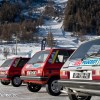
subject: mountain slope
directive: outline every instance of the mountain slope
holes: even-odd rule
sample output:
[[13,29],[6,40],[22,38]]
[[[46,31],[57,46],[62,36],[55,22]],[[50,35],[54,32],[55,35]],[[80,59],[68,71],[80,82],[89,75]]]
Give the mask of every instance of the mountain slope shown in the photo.
[[74,32],[74,31],[79,33],[80,34],[93,34],[100,35],[100,0],[68,0],[67,5],[65,11],[65,17],[63,25],[64,23],[64,29],[65,31],[69,31]]

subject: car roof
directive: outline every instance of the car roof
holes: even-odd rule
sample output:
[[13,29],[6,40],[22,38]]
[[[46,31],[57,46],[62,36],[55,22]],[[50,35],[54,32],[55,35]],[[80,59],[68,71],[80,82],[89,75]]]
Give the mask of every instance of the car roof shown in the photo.
[[31,59],[28,57],[14,57],[10,58],[7,59],[15,59],[20,58],[24,58]]
[[51,48],[43,50],[41,51],[52,50],[75,50],[75,48],[52,48],[50,49]]
[[96,41],[100,41],[100,37],[96,38],[95,38],[88,41],[83,42],[82,44],[83,44]]

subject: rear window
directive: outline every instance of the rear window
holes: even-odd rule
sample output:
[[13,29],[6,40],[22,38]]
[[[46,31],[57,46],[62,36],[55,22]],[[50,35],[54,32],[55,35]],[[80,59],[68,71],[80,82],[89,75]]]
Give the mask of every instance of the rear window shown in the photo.
[[[100,55],[100,39],[96,39],[98,40],[90,41],[85,43],[80,45],[80,46],[74,53],[70,58],[71,59],[82,59],[94,54],[97,54],[94,56],[98,56],[99,53]],[[99,57],[100,57],[100,56],[99,55]]]
[[27,59],[23,58],[22,60],[21,58],[17,66],[18,67],[22,68],[28,61],[30,59]]
[[2,67],[9,67],[12,63],[14,59],[9,59],[5,61],[1,66]]

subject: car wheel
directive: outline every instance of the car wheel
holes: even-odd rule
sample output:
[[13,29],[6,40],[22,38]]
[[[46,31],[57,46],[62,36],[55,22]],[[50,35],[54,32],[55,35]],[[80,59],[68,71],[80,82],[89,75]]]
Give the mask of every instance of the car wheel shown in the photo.
[[46,84],[46,89],[49,94],[53,96],[57,96],[61,94],[61,90],[60,92],[61,88],[62,87],[58,84],[57,79],[50,79],[47,85]]
[[16,76],[12,78],[11,83],[14,87],[19,87],[22,83],[22,81],[19,76]]
[[38,92],[41,88],[42,86],[37,84],[29,83],[27,85],[27,89],[32,92]]
[[10,81],[2,81],[1,79],[1,84],[5,85],[9,85],[10,83]]
[[75,94],[77,93],[72,92],[74,91],[70,89],[68,89],[68,96],[70,100],[90,100],[91,98],[91,96],[84,96],[80,95],[82,96]]

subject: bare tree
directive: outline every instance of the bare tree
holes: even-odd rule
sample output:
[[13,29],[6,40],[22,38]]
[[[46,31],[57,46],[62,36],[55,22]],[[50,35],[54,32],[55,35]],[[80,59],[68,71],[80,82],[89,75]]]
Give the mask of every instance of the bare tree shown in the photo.
[[47,42],[48,46],[52,48],[54,45],[54,40],[52,32],[48,32],[47,38]]

